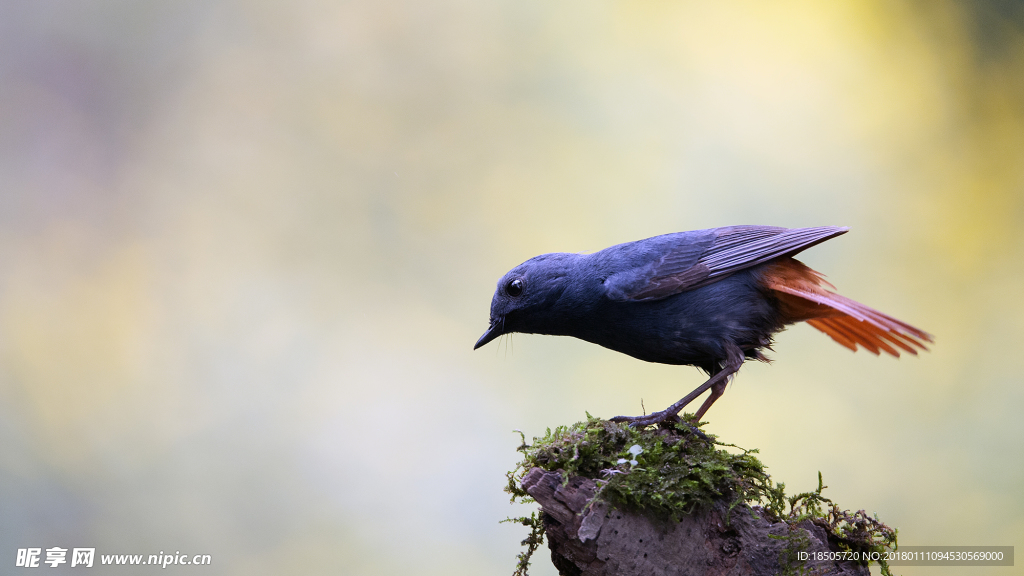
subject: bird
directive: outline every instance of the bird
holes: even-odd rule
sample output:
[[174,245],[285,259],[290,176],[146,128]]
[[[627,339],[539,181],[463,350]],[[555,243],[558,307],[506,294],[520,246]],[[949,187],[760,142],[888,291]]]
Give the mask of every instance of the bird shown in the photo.
[[837,293],[821,274],[794,258],[799,252],[848,232],[848,228],[833,226],[803,228],[739,225],[666,234],[612,246],[593,253],[552,253],[536,256],[510,270],[499,280],[490,307],[489,326],[473,347],[475,351],[503,334],[527,333],[575,337],[647,362],[694,366],[709,375],[704,383],[664,410],[640,416],[617,416],[610,420],[643,426],[679,420],[679,411],[708,390],[712,391],[693,417],[699,423],[746,360],[770,361],[764,352],[771,349],[774,336],[788,326],[803,321],[832,338],[835,342],[856,352],[859,346],[879,356],[881,351],[898,358],[901,351],[915,355],[935,339],[924,331]]

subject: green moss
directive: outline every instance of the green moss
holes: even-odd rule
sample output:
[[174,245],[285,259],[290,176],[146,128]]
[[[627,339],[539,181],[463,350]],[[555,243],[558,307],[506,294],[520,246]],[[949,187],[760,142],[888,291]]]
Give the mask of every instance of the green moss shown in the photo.
[[[758,450],[746,450],[733,445],[707,441],[696,434],[684,423],[639,429],[588,416],[586,421],[550,430],[530,445],[525,442],[517,449],[525,455],[516,468],[508,474],[507,490],[514,501],[533,502],[519,484],[531,468],[560,472],[566,482],[574,475],[594,479],[599,488],[596,498],[623,509],[637,511],[654,517],[674,520],[717,502],[725,502],[731,512],[739,503],[750,505],[773,522],[784,521],[791,526],[790,545],[781,560],[784,566],[795,566],[790,558],[807,545],[799,539],[803,531],[791,529],[801,522],[809,521],[825,529],[831,541],[844,550],[879,551],[896,546],[896,532],[863,512],[852,513],[842,510],[822,495],[821,476],[817,490],[786,498],[783,484],[773,482],[756,455]],[[530,547],[521,557],[516,576],[525,575],[530,555],[540,543],[542,520],[535,517],[514,519],[532,527],[531,537],[523,542]],[[888,567],[883,565],[883,574],[889,574]]]
[[600,487],[599,497],[621,508],[645,511],[659,517],[678,519],[682,515],[692,513],[695,508],[725,499],[733,506],[742,502],[763,501],[780,512],[784,503],[782,491],[774,486],[754,450],[738,449],[740,453],[732,453],[718,447],[737,447],[721,444],[712,444],[694,434],[684,425],[638,429],[588,416],[586,421],[548,431],[544,437],[534,439],[533,444],[519,447],[525,456],[516,469],[508,474],[508,491],[515,497],[526,497],[518,485],[523,475],[532,468],[561,472],[566,480],[573,475],[595,479]]
[[[825,487],[820,471],[818,477],[818,488],[811,492],[801,493],[786,499],[790,509],[789,513],[781,519],[787,522],[790,528],[790,544],[783,553],[780,563],[784,569],[783,574],[798,574],[796,558],[796,552],[807,548],[805,532],[792,529],[801,523],[808,521],[826,530],[829,541],[841,550],[859,552],[862,557],[868,552],[883,558],[887,550],[896,550],[898,530],[888,527],[875,516],[868,516],[864,509],[854,513],[842,509],[831,500],[821,495]],[[892,576],[887,562],[880,558],[879,562],[882,574],[886,576]]]
[[507,518],[500,523],[512,522],[521,524],[530,528],[530,533],[520,544],[527,548],[518,555],[517,569],[513,572],[513,576],[528,576],[528,567],[533,554],[543,542],[544,534],[544,527],[542,518],[537,512],[533,512],[529,517]]

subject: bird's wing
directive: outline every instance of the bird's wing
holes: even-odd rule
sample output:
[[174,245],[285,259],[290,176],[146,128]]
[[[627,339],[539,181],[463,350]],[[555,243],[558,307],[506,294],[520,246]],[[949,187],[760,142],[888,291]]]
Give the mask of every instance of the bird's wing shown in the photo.
[[792,229],[763,226],[732,226],[721,228],[665,235],[611,248],[619,250],[620,256],[628,254],[632,266],[609,275],[605,282],[607,296],[614,300],[656,300],[712,283],[738,271],[784,256],[790,256],[826,240],[844,233],[849,229],[841,227],[823,227]]
[[782,256],[792,256],[804,250],[848,231],[846,227],[819,227],[790,229],[759,226],[734,226],[716,229],[717,237],[715,244],[700,258],[700,263],[708,267],[710,271],[709,279],[719,278]]

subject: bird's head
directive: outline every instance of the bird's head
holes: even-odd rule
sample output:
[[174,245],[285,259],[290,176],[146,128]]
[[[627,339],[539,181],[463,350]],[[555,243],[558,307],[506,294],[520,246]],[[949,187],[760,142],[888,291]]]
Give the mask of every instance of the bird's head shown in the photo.
[[515,332],[559,334],[558,326],[564,319],[564,311],[560,309],[559,300],[572,280],[572,265],[579,254],[553,253],[535,257],[512,269],[499,280],[491,303],[489,328],[474,345],[475,350],[502,335]]

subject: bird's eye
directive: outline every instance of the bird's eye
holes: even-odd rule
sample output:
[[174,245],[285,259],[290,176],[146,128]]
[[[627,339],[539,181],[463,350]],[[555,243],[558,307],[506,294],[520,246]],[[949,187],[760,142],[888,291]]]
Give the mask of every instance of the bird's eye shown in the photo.
[[522,294],[524,285],[522,279],[517,278],[512,280],[507,283],[505,287],[505,291],[508,295],[512,297],[516,297]]

